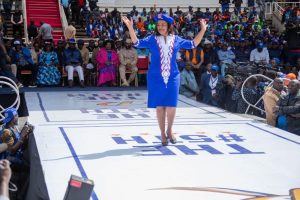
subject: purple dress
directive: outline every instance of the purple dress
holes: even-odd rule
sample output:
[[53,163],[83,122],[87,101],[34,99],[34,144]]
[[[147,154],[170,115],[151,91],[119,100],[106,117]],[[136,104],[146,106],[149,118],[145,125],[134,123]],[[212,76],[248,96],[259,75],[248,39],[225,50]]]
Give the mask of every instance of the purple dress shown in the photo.
[[190,49],[195,48],[194,42],[191,40],[186,40],[176,35],[168,35],[165,43],[164,37],[162,36],[151,35],[143,39],[138,40],[134,46],[138,48],[149,48],[151,53],[151,62],[149,67],[147,76],[148,86],[148,108],[165,107],[176,107],[177,105],[179,91],[180,81],[180,72],[177,66],[176,59],[176,55],[180,48],[186,49]]

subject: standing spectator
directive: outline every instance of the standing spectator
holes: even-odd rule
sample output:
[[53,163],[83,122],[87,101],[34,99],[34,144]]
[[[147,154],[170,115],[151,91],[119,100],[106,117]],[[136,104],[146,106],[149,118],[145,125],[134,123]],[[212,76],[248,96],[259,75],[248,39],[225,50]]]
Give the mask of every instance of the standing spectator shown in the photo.
[[38,36],[37,35],[38,40],[40,40],[42,42],[47,42],[45,41],[52,42],[53,42],[53,38],[52,34],[53,30],[50,24],[48,24],[42,21],[40,21],[40,25],[41,25]]
[[5,19],[10,19],[11,15],[11,11],[13,2],[12,0],[3,0],[2,3],[3,3],[3,7],[5,12]]
[[221,5],[223,15],[225,12],[226,11],[230,10],[229,9],[230,0],[219,0],[219,2]]
[[97,85],[100,86],[107,84],[111,86],[116,86],[116,75],[118,68],[119,64],[119,60],[118,55],[114,48],[113,41],[111,40],[107,40],[103,43],[105,47],[100,50],[96,58],[99,72],[99,77]]
[[180,76],[180,88],[179,93],[189,98],[194,97],[199,93],[199,88],[194,75],[193,70],[192,72],[193,67],[191,62],[186,60],[184,69],[181,71]]
[[69,10],[70,5],[70,1],[68,0],[61,0],[61,3],[63,7],[65,15],[66,15],[67,20],[69,20],[70,12],[70,8]]
[[277,114],[273,112],[273,109],[277,104],[283,91],[284,87],[283,80],[279,78],[276,78],[273,82],[273,86],[266,89],[264,94],[263,97],[264,108],[266,113],[266,117],[267,123],[268,124],[272,126],[276,126],[276,124]]
[[90,9],[90,11],[93,11],[97,6],[97,4],[98,0],[88,0]]
[[[125,47],[120,50],[119,55],[120,65],[119,67],[120,77],[122,81],[122,86],[129,86],[131,82],[135,79],[138,69],[136,65],[137,63],[137,50],[132,47],[132,43],[131,39],[127,38],[125,42]],[[127,81],[126,77],[126,73],[125,75],[126,70],[130,70],[131,73],[129,78]]]
[[22,14],[20,10],[16,10],[14,14],[11,15],[11,22],[13,25],[13,36],[17,35],[16,34],[17,31],[20,37],[21,35],[22,37],[22,32],[23,18]]
[[255,5],[255,1],[253,0],[248,0],[248,8],[256,6]]
[[0,31],[2,36],[6,36],[7,32],[7,25],[5,21],[5,19],[2,12],[0,12]]
[[235,8],[239,14],[241,11],[241,5],[243,2],[243,0],[233,0],[232,2],[235,6]]
[[275,106],[273,110],[274,113],[280,115],[286,115],[287,129],[288,131],[297,135],[300,136],[300,122],[299,124],[300,116],[300,91],[299,93],[300,86],[300,82],[297,80],[293,80],[289,82],[288,89],[288,95],[287,95],[280,99],[278,105],[280,106]]
[[70,38],[74,38],[75,40],[76,36],[76,30],[74,22],[70,22],[69,25],[65,28],[64,35],[67,42]]
[[80,52],[76,47],[76,42],[74,38],[70,38],[72,39],[69,39],[69,46],[68,48],[64,50],[64,60],[65,68],[68,74],[68,83],[69,87],[72,87],[73,85],[73,76],[74,70],[76,70],[78,74],[80,82],[80,86],[83,87],[84,87],[84,80],[83,67],[82,69],[83,62],[82,57]]
[[80,14],[79,4],[78,0],[70,0],[70,4],[72,17],[72,21],[73,21],[77,24],[79,24],[79,12]]
[[31,19],[30,21],[30,25],[27,27],[28,35],[28,39],[31,41],[32,40],[38,36],[38,28],[35,24],[34,20]]
[[19,79],[21,76],[21,70],[31,70],[31,72],[32,72],[29,86],[32,87],[36,87],[36,84],[35,84],[38,70],[36,66],[34,65],[30,51],[28,48],[24,47],[21,46],[21,42],[19,40],[15,40],[14,43],[14,45],[15,49],[10,52],[10,56],[12,59],[12,64],[15,64],[17,67],[17,78]]
[[53,49],[52,45],[50,42],[46,42],[44,46],[44,50],[40,53],[39,60],[39,69],[37,77],[37,84],[41,86],[46,86],[44,85],[50,86],[57,85],[60,83],[61,75],[57,67],[59,63],[58,58],[56,53]]
[[218,106],[217,93],[217,86],[218,82],[221,82],[223,78],[222,76],[218,74],[219,68],[217,65],[212,65],[210,74],[208,73],[202,76],[201,81],[200,87],[200,91],[202,94],[203,99],[203,103],[210,104],[208,105]]

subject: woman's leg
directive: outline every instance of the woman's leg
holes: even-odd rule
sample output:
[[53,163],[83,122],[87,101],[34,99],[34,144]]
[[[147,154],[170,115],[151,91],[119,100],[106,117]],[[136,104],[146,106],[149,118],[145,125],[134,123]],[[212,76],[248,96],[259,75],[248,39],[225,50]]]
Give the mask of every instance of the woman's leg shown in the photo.
[[166,108],[164,107],[157,107],[156,110],[157,118],[159,126],[161,133],[161,138],[162,144],[166,144],[167,140],[165,133],[165,124],[166,112]]
[[174,137],[172,129],[176,113],[176,107],[168,107],[166,108],[167,120],[167,135],[171,140],[175,141],[175,135]]

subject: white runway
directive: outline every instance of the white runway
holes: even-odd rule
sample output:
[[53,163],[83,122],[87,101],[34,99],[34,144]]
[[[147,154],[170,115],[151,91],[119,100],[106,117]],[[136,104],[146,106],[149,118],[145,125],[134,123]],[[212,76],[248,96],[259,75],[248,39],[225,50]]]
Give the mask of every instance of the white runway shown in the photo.
[[71,174],[91,179],[95,184],[92,200],[161,200],[165,199],[180,200],[229,200],[252,199],[300,199],[300,173],[300,137],[249,119],[240,117],[219,109],[207,106],[186,98],[180,97],[174,128],[178,144],[162,147],[160,141],[160,134],[155,115],[155,110],[146,108],[147,91],[99,91],[71,92],[26,92],[26,98],[30,113],[30,122],[36,125],[35,136],[50,200],[62,200]]

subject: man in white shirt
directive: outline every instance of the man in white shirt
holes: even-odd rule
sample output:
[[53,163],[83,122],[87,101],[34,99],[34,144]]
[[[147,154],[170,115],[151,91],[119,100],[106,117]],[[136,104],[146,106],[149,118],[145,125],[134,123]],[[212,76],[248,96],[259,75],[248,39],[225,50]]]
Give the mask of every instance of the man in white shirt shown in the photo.
[[269,54],[269,53],[266,47],[265,49],[264,46],[262,42],[260,42],[257,44],[257,48],[253,49],[250,54],[250,62],[257,64],[269,64],[269,59],[270,61]]

